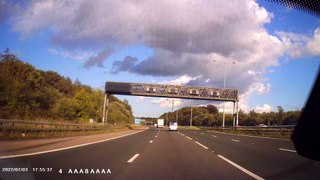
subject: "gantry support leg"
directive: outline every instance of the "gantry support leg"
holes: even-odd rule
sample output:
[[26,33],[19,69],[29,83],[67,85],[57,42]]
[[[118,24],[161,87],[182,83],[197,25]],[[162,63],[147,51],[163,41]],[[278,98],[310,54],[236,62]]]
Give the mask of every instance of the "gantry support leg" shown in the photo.
[[103,123],[107,124],[108,112],[109,106],[108,108],[109,100],[109,95],[107,92],[104,97],[104,101],[103,114],[102,123]]

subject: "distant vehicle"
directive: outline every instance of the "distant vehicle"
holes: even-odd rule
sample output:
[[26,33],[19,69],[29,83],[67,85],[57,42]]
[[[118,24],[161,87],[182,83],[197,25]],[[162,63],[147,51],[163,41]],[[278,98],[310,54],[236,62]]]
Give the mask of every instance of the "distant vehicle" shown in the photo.
[[258,127],[267,127],[267,125],[263,124],[259,124]]
[[158,119],[157,122],[157,126],[158,128],[162,128],[164,125],[164,119]]
[[169,131],[177,131],[178,129],[178,123],[176,122],[170,122],[169,127]]

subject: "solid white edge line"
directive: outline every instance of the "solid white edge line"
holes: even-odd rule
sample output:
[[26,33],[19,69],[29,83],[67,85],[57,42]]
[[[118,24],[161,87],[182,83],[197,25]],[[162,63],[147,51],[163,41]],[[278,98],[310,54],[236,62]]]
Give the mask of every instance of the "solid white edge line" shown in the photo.
[[98,141],[94,142],[87,143],[78,145],[71,146],[63,148],[61,148],[50,150],[37,152],[31,153],[22,154],[12,155],[4,156],[0,156],[0,159],[16,158],[19,157],[30,156],[42,154],[53,152],[55,152],[65,150],[76,148],[89,145],[95,144],[112,140],[120,138],[131,135],[142,132],[143,131],[140,131],[136,132],[119,136],[111,138]]
[[241,166],[226,158],[221,155],[218,155],[218,157],[219,157],[230,164],[242,171],[252,177],[258,180],[263,180],[265,179],[249,171]]
[[234,139],[230,139],[235,142],[240,142],[240,140]]
[[132,158],[127,161],[128,163],[132,163],[139,155],[140,154],[135,154]]
[[196,143],[205,149],[209,149],[209,148],[200,143],[196,141],[194,142]]
[[296,153],[296,151],[294,150],[282,148],[279,148],[279,150],[284,151]]

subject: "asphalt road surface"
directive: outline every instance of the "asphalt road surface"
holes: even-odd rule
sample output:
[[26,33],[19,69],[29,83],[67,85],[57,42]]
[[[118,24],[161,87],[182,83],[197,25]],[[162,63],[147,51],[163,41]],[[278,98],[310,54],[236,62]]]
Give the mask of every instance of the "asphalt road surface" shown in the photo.
[[[320,162],[313,161],[299,156],[295,151],[292,144],[289,140],[284,140],[233,135],[220,133],[185,130],[180,130],[176,132],[170,132],[165,128],[151,128],[142,132],[121,138],[103,142],[60,151],[28,156],[6,158],[0,159],[0,179],[320,179]],[[29,172],[20,172],[27,169]]]

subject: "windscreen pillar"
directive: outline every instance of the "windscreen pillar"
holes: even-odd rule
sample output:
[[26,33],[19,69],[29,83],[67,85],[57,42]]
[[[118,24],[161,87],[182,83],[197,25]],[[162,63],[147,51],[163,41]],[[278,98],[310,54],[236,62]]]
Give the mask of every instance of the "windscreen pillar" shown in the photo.
[[109,102],[109,94],[107,93],[105,93],[104,99],[103,114],[102,123],[103,123],[107,124],[108,112],[109,106],[108,108]]

